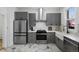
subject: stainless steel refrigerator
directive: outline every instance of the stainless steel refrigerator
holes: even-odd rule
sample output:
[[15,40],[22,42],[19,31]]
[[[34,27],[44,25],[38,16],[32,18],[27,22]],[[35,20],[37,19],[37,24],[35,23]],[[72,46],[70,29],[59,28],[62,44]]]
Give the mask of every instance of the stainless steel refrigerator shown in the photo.
[[[28,19],[27,18],[26,19],[23,19],[22,17],[17,19],[15,18],[14,23],[13,24],[15,25],[13,26],[13,31],[15,32],[13,34],[14,36],[13,37],[14,44],[26,44],[28,42]],[[17,16],[18,14],[14,16]],[[21,16],[21,14],[19,14]],[[23,16],[23,15],[22,15]],[[27,17],[27,16],[26,16]]]

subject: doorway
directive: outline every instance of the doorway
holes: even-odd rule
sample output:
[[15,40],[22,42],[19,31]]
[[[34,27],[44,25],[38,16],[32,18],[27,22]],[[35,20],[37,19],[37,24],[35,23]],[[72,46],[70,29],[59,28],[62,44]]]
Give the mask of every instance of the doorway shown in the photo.
[[3,33],[4,31],[3,32],[4,28],[3,30],[4,26],[4,15],[0,14],[0,51],[3,47]]

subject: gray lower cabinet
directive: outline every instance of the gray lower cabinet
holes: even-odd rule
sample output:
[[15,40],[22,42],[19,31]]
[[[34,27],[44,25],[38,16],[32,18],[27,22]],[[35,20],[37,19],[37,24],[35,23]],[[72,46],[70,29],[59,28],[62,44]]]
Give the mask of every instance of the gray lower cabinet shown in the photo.
[[35,43],[36,41],[36,32],[28,32],[28,43]]
[[54,43],[55,37],[55,32],[47,32],[47,43]]
[[64,50],[63,47],[63,40],[59,39],[56,35],[55,38],[55,42],[57,47],[62,51]]
[[78,42],[72,40],[66,37],[64,37],[64,51],[67,52],[78,52],[79,51],[79,47],[78,44],[79,46]]

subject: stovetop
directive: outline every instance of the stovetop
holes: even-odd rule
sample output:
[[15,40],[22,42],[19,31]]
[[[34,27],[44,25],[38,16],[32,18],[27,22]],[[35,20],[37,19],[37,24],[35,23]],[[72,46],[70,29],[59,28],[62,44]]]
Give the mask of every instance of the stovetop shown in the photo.
[[37,30],[36,34],[37,33],[47,33],[46,30]]

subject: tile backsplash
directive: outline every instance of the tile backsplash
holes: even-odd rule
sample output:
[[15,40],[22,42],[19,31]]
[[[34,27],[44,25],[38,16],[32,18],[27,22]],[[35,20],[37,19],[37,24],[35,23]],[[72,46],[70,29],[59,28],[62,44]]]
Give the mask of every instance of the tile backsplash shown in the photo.
[[47,30],[48,32],[48,27],[52,27],[52,31],[57,30],[57,31],[60,30],[60,26],[46,26],[46,23],[44,22],[36,22],[36,26],[32,28],[35,30]]
[[45,23],[43,22],[36,22],[36,27],[35,25],[34,30],[47,30],[47,27]]

